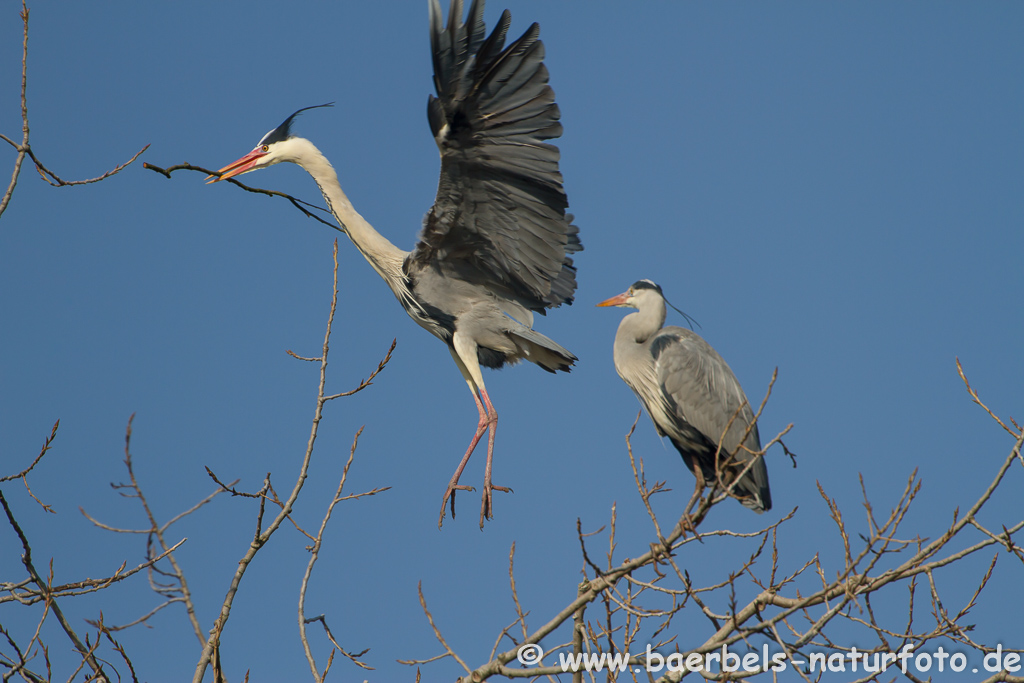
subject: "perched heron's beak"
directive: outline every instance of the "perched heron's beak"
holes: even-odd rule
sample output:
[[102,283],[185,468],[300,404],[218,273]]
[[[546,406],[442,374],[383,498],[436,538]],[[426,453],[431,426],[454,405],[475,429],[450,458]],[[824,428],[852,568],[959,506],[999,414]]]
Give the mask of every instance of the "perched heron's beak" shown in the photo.
[[249,153],[243,157],[219,170],[217,175],[211,175],[206,178],[208,184],[223,180],[242,174],[251,170],[262,157],[266,155],[261,147],[257,147]]
[[621,294],[596,304],[598,307],[621,306],[626,306],[626,303],[630,295],[628,291]]

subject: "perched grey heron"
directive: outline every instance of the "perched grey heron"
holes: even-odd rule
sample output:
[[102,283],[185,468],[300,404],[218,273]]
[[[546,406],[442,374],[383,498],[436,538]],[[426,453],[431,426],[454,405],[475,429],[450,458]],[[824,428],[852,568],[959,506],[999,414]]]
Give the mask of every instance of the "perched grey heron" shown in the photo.
[[731,492],[744,506],[761,513],[771,508],[768,474],[763,458],[754,455],[762,450],[753,412],[737,379],[722,357],[702,338],[690,330],[674,326],[663,327],[666,316],[666,301],[660,286],[647,279],[634,283],[629,290],[596,305],[636,308],[620,322],[614,344],[614,363],[618,374],[637,395],[651,417],[660,436],[668,436],[687,466],[696,475],[698,491],[721,480],[727,486],[737,480]]
[[437,194],[411,253],[395,246],[358,214],[342,190],[333,166],[310,141],[292,135],[291,126],[300,109],[263,137],[251,152],[220,170],[210,183],[284,162],[297,163],[313,177],[343,231],[387,284],[412,320],[445,342],[472,394],[480,417],[471,442],[445,490],[439,520],[441,526],[449,499],[453,517],[456,490],[474,490],[458,481],[485,430],[488,435],[480,524],[492,517],[492,490],[510,491],[492,483],[492,460],[498,415],[485,387],[480,367],[497,368],[526,359],[551,372],[568,371],[577,358],[562,346],[532,329],[533,315],[572,301],[576,286],[572,254],[582,249],[562,184],[558,148],[544,141],[561,136],[560,115],[543,61],[544,51],[536,22],[505,49],[504,44],[511,19],[506,9],[489,37],[483,20],[484,0],[473,0],[464,24],[462,0],[452,0],[446,26],[438,0],[429,1],[430,39],[437,97],[429,96],[427,111],[429,124],[442,158]]

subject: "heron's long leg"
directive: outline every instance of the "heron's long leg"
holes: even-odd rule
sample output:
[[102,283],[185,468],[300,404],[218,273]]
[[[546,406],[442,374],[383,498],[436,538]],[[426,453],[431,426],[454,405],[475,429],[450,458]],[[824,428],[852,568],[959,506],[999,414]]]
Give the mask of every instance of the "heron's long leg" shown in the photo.
[[[455,471],[447,487],[445,492],[439,517],[439,529],[442,525],[446,506],[450,498],[452,517],[455,517],[455,491],[460,490],[472,491],[474,487],[458,484],[459,480],[464,469],[488,425],[488,417],[483,405],[478,397],[471,377],[463,372],[478,410],[479,418],[475,433],[466,452]],[[456,356],[457,363],[462,371],[463,367]]]
[[[491,488],[508,491],[503,487],[493,487],[490,482],[490,470],[494,441],[494,429],[497,419],[497,414],[486,393],[477,357],[477,348],[475,342],[456,331],[453,341],[453,345],[449,350],[456,364],[468,385],[478,411],[479,418],[475,433],[466,452],[455,471],[445,492],[439,517],[439,529],[443,522],[447,502],[451,500],[452,517],[455,517],[455,491],[460,490],[472,491],[473,487],[458,484],[462,473],[486,429],[490,428],[488,443],[488,454],[484,493],[484,504],[487,508],[487,517],[491,517],[489,507]],[[480,394],[487,403],[487,410],[481,402]],[[483,512],[482,511],[481,528],[483,524]]]
[[683,449],[676,445],[684,462],[687,467],[694,475],[696,480],[695,485],[695,491],[694,495],[699,499],[703,492],[704,487],[709,485],[704,475],[703,464],[701,456],[695,455],[688,453]]
[[492,504],[492,491],[496,490],[504,492],[511,492],[511,488],[493,485],[491,479],[493,452],[498,415],[491,402],[485,389],[481,385],[481,393],[487,409],[489,429],[487,458],[486,463],[480,522],[481,529],[485,520],[493,517]]
[[[487,463],[486,461],[484,488],[482,495],[480,525],[483,529],[484,521],[492,517],[492,490],[510,492],[509,488],[492,485],[491,477],[494,445],[498,415],[486,391],[478,359],[478,344],[472,337],[456,328],[450,349],[451,353],[474,395],[481,416],[474,439],[456,474],[460,473],[482,434],[484,426],[489,430]],[[480,404],[480,398],[487,408]],[[451,495],[454,497],[454,488]]]

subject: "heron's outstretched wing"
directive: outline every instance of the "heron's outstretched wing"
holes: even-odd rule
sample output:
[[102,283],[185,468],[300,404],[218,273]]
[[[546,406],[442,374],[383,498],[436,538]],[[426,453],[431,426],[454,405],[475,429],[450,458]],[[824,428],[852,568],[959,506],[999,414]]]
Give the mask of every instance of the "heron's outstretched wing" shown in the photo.
[[466,22],[462,24],[462,1],[453,0],[446,26],[442,24],[439,0],[430,0],[430,28],[437,97],[429,97],[428,118],[442,158],[438,192],[410,261],[414,266],[439,268],[443,273],[477,284],[537,312],[571,302],[577,284],[571,254],[582,249],[571,215],[566,214],[567,201],[558,167],[559,149],[543,141],[560,136],[559,110],[550,87],[538,25],[534,24],[517,40],[503,48],[511,17],[506,9],[491,35],[485,38],[482,0],[472,1]]
[[[753,421],[753,412],[737,379],[725,361],[703,338],[684,328],[668,327],[658,332],[649,348],[655,360],[656,373],[669,413],[700,432],[711,446],[710,458],[714,458],[714,450],[722,438],[721,462],[725,462],[734,451],[736,460],[743,466],[754,457],[751,453],[739,447],[742,442],[749,451],[759,451],[761,447],[757,424],[753,425],[747,434],[747,428]],[[736,489],[737,494],[749,493],[759,498],[764,510],[771,507],[766,464],[762,458],[752,466]]]

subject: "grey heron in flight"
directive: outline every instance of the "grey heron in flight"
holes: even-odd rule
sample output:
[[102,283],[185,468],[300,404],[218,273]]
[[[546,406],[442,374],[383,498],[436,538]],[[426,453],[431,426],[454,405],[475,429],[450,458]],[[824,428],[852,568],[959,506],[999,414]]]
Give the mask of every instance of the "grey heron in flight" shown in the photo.
[[428,96],[428,121],[442,159],[436,198],[411,253],[396,247],[358,213],[341,188],[334,167],[310,141],[293,135],[290,128],[299,110],[266,135],[251,152],[220,170],[211,183],[283,162],[297,163],[314,178],[338,223],[416,323],[443,341],[472,393],[479,415],[475,433],[444,493],[439,520],[441,526],[449,499],[453,517],[456,490],[474,490],[458,481],[485,430],[488,434],[480,524],[492,517],[492,490],[509,491],[492,483],[492,460],[498,415],[486,390],[480,367],[497,368],[526,359],[551,372],[568,371],[577,358],[562,346],[532,329],[534,314],[572,302],[577,283],[571,254],[582,249],[563,187],[557,147],[546,142],[562,133],[536,22],[507,47],[503,47],[511,19],[506,9],[489,37],[483,20],[484,0],[473,0],[464,24],[462,0],[452,0],[446,26],[438,0],[429,0],[429,24],[436,96]]
[[722,481],[728,487],[737,479],[731,493],[745,506],[760,514],[771,508],[768,474],[763,458],[756,455],[762,450],[753,412],[737,379],[722,357],[702,338],[691,330],[674,326],[663,327],[666,316],[666,301],[660,286],[647,279],[634,283],[629,290],[596,305],[635,308],[635,312],[622,319],[614,343],[614,363],[618,374],[637,395],[651,417],[660,436],[668,436],[697,480],[697,491]]

